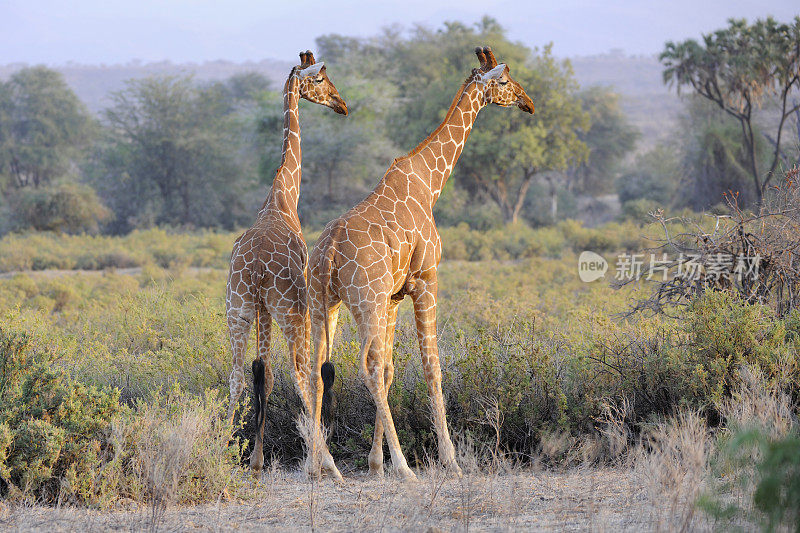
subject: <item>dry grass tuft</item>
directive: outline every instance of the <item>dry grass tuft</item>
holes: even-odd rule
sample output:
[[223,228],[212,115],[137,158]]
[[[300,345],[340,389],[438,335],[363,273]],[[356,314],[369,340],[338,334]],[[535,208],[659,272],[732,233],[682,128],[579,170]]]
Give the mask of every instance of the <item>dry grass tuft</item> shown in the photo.
[[174,500],[181,476],[184,472],[191,457],[192,449],[198,444],[204,424],[196,410],[185,410],[174,420],[163,420],[154,409],[146,409],[140,421],[140,431],[135,442],[137,462],[150,499],[151,515],[151,529],[155,529],[163,516],[168,504]]
[[708,461],[713,445],[709,430],[704,420],[694,411],[682,410],[673,418],[656,425],[644,439],[634,463],[634,473],[641,480],[652,508],[652,523],[658,530],[679,531],[697,530],[707,525],[702,517],[698,515],[696,503],[705,487],[708,475]]
[[756,369],[751,367],[743,367],[738,373],[740,381],[730,398],[726,398],[717,406],[722,417],[727,420],[727,424],[730,429],[758,429],[774,439],[785,437],[791,430],[797,426],[797,419],[789,396],[782,391],[776,386],[770,386],[763,375]]
[[228,500],[243,484],[240,467],[241,448],[238,442],[229,440],[234,430],[223,416],[223,405],[216,393],[210,392],[203,397],[193,397],[174,389],[162,396],[139,402],[134,415],[118,420],[114,425],[111,437],[115,450],[115,462],[122,458],[123,471],[120,480],[120,496],[128,496],[134,501],[147,502],[149,507],[148,528],[154,531],[161,522],[169,505]]

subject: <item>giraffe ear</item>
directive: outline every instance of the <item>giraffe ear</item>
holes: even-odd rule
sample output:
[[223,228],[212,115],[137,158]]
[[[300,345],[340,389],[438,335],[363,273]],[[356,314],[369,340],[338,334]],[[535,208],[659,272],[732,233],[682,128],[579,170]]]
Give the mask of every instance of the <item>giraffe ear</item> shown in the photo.
[[324,62],[320,62],[309,65],[301,70],[301,75],[305,77],[312,77],[318,75],[320,71],[324,68]]
[[484,81],[500,78],[507,67],[506,65],[501,63],[490,70],[483,75]]

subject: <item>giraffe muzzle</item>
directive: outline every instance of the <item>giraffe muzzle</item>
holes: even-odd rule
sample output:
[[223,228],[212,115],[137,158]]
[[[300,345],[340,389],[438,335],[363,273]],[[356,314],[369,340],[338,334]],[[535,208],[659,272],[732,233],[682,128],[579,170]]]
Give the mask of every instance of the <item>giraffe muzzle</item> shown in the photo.
[[531,98],[526,95],[519,100],[517,105],[521,110],[534,115],[534,104]]
[[331,108],[337,113],[346,116],[348,115],[348,109],[346,103],[339,97],[335,97],[331,99]]

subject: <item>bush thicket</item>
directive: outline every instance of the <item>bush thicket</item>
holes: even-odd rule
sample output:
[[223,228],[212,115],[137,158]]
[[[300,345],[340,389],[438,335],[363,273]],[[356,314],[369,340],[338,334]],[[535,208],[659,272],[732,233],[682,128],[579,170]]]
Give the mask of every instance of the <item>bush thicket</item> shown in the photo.
[[3,497],[18,500],[73,503],[106,506],[126,497],[161,505],[171,500],[184,503],[204,501],[217,497],[228,487],[237,484],[232,473],[242,457],[239,440],[230,441],[232,427],[222,420],[222,401],[212,389],[200,396],[187,395],[175,384],[162,394],[162,389],[129,405],[120,402],[120,389],[106,385],[87,385],[70,376],[58,356],[37,346],[28,335],[17,330],[0,327],[0,491]]

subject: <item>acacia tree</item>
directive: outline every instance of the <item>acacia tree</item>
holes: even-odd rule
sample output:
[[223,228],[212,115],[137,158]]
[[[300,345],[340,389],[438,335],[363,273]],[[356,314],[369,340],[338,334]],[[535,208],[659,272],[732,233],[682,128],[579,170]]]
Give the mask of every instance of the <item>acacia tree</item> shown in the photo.
[[65,174],[87,144],[91,133],[91,120],[85,107],[65,82],[61,74],[44,66],[21,69],[10,77],[8,82],[0,84],[0,172],[7,176],[11,185],[16,188],[30,187],[38,188]]
[[[380,134],[385,137],[384,146],[396,145],[402,150],[411,149],[441,122],[458,86],[477,64],[471,51],[477,45],[491,45],[498,57],[510,66],[514,78],[521,82],[537,104],[534,117],[510,110],[497,109],[491,106],[480,114],[460,160],[454,170],[453,187],[467,190],[472,198],[487,197],[499,206],[505,222],[516,221],[524,205],[526,193],[536,177],[552,181],[551,192],[553,211],[557,190],[565,179],[564,170],[587,159],[586,145],[577,135],[589,126],[589,115],[582,109],[570,63],[553,58],[550,45],[541,50],[532,50],[522,44],[508,39],[502,26],[490,17],[485,17],[471,27],[458,22],[447,22],[438,30],[416,25],[408,34],[392,28],[369,40],[330,35],[317,39],[318,46],[327,59],[331,59],[343,76],[376,80],[377,90],[370,94],[384,94],[391,89],[394,105],[372,106],[377,109],[387,107],[385,132],[378,127],[369,130],[368,138],[374,141]],[[337,146],[320,138],[318,148],[330,145],[329,157],[319,160],[319,170],[335,168]],[[388,156],[381,166],[382,171],[389,161]],[[318,167],[309,159],[309,169]]]
[[[729,191],[735,195],[738,206],[752,208],[756,201],[756,190],[750,186],[752,177],[749,170],[750,156],[742,141],[739,123],[726,114],[722,113],[708,100],[694,95],[688,104],[686,114],[681,120],[680,133],[678,140],[678,153],[685,172],[678,193],[674,199],[681,205],[687,205],[695,210],[703,210],[720,203]],[[755,126],[755,151],[758,161],[764,161],[771,155],[767,141]]]
[[[323,109],[315,109],[308,111],[313,118],[309,120],[303,134],[307,148],[304,152],[304,165],[308,167],[311,183],[317,184],[317,196],[323,189],[326,202],[341,201],[349,189],[360,195],[369,191],[385,170],[387,163],[396,153],[390,141],[383,134],[383,110],[387,108],[389,100],[379,87],[364,80],[347,80],[342,86],[348,97],[348,120],[344,121]],[[359,198],[347,198],[348,205]]]
[[[693,39],[677,43],[668,42],[660,58],[665,67],[663,74],[665,83],[674,84],[679,92],[682,86],[690,86],[694,92],[711,101],[739,122],[742,140],[747,154],[747,166],[752,179],[758,204],[762,203],[764,194],[781,159],[782,151],[781,145],[783,128],[788,117],[798,109],[798,104],[789,104],[789,98],[800,86],[800,16],[788,24],[780,24],[770,17],[748,25],[745,19],[730,19],[728,27],[703,36],[702,44]],[[763,175],[758,157],[757,132],[753,123],[753,111],[760,107],[766,98],[777,98],[780,109],[780,120],[774,131],[774,148]]]

